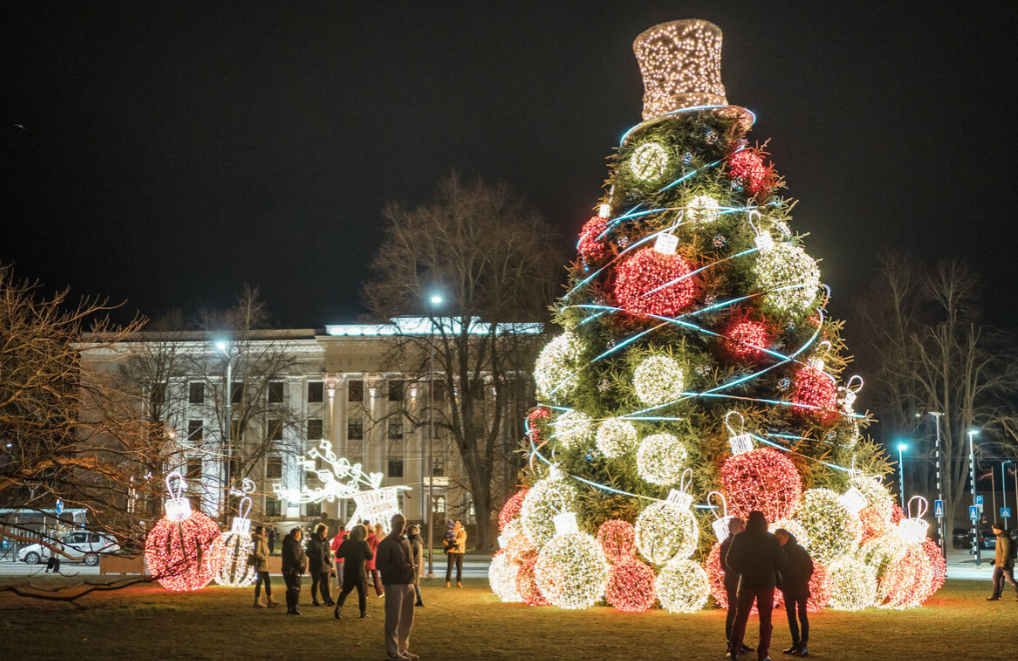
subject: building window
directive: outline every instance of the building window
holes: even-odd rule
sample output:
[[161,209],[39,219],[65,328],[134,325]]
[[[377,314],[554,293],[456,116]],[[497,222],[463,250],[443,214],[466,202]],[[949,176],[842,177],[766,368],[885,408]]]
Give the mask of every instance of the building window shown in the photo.
[[323,419],[308,419],[307,424],[307,440],[319,440],[324,438],[324,434]]
[[444,466],[444,458],[440,456],[435,456],[433,459],[432,471],[432,475],[437,477],[441,477],[445,475]]
[[269,439],[279,441],[283,440],[283,421],[276,419],[270,419],[268,422],[268,435]]
[[[434,389],[434,393],[433,397],[435,402],[444,402],[446,398],[446,391],[444,382],[437,379],[433,383]],[[429,382],[429,392],[431,387]]]
[[401,458],[390,458],[388,461],[388,469],[387,473],[389,478],[402,478],[404,475],[404,460]]
[[199,458],[190,458],[187,462],[186,477],[190,480],[200,480],[202,476],[202,460]]
[[403,401],[404,397],[404,381],[400,379],[401,380],[392,380],[388,381],[388,401]]
[[362,402],[364,395],[364,384],[362,380],[352,380],[348,382],[348,402]]
[[238,404],[242,401],[244,390],[244,384],[235,382],[231,384],[231,404]]
[[267,479],[281,479],[283,466],[282,457],[277,455],[267,457],[266,470],[265,475]]
[[401,413],[393,416],[388,419],[388,439],[403,439],[403,417]]
[[348,434],[347,436],[349,440],[362,440],[364,436],[363,419],[358,417],[348,420]]
[[269,381],[267,393],[268,393],[268,403],[282,403],[284,400],[284,383],[281,381]]
[[434,512],[439,513],[445,513],[446,509],[446,497],[443,495],[439,495],[434,497]]
[[189,420],[188,425],[187,440],[194,442],[203,440],[203,420]]
[[310,403],[320,403],[324,401],[324,391],[323,382],[319,381],[310,381],[308,384],[308,394],[307,401]]
[[320,517],[322,512],[322,502],[308,502],[306,505],[306,516]]
[[276,517],[281,516],[281,511],[282,511],[280,499],[276,498],[267,497],[265,503],[265,515],[269,517]]
[[201,382],[191,382],[189,385],[189,403],[194,404],[204,404],[205,384]]

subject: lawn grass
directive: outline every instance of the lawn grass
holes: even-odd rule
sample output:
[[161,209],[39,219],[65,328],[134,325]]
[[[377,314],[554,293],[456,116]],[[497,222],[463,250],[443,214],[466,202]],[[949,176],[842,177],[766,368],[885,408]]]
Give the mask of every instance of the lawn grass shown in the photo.
[[[344,610],[350,617],[335,622],[330,608],[313,608],[308,604],[310,587],[304,583],[302,617],[285,617],[284,608],[254,609],[251,589],[209,588],[197,593],[176,594],[148,585],[83,599],[88,611],[0,595],[0,659],[114,659],[128,661],[151,659],[279,659],[382,660],[383,599],[369,599],[370,620],[358,619],[355,599]],[[411,648],[423,658],[447,661],[500,660],[545,660],[722,659],[724,612],[709,609],[692,615],[674,615],[659,611],[630,615],[602,607],[580,612],[502,604],[488,591],[485,579],[465,580],[465,589],[447,589],[437,580],[424,587],[425,609],[418,609]],[[1018,607],[1010,590],[1002,601],[987,603],[988,583],[950,580],[923,610],[903,612],[869,610],[859,613],[826,612],[812,616],[811,655],[821,659],[914,659],[922,657],[977,661],[1015,658],[1018,639]],[[771,651],[776,659],[789,641],[784,612],[775,614],[775,633]],[[758,628],[751,623],[746,642],[754,643]],[[282,596],[282,580],[273,578],[279,600]]]

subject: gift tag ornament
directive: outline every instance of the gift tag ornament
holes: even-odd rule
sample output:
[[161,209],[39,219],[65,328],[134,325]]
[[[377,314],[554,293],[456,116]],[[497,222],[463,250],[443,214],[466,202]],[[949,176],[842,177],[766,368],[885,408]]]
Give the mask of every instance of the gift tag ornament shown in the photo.
[[751,209],[748,214],[749,223],[755,234],[754,242],[757,248],[762,252],[767,252],[774,248],[775,243],[769,232],[762,229],[760,212],[755,209]]
[[674,255],[676,252],[679,240],[677,236],[667,233],[662,233],[657,235],[657,237],[655,241],[654,250],[665,255]]
[[[897,531],[898,536],[910,544],[920,544],[926,539],[929,523],[923,519],[928,510],[928,501],[921,496],[913,496],[906,505],[907,517],[900,522]],[[916,501],[916,511],[913,517],[913,501]]]
[[840,496],[841,502],[850,513],[854,515],[858,515],[860,511],[868,505],[867,500],[863,493],[857,488],[853,486]]
[[[729,525],[733,517],[728,514],[727,502],[723,494],[717,491],[711,491],[707,497],[707,503],[716,519],[712,524],[712,528],[719,543],[723,543],[730,533]],[[712,497],[716,497],[720,499],[721,503],[721,511],[723,513],[719,516],[717,507],[711,503]]]
[[[729,411],[725,417],[725,424],[731,433],[729,440],[733,456],[749,452],[755,449],[751,435],[745,432],[744,427],[744,418],[741,413],[734,411]],[[732,415],[738,416],[739,424],[739,430],[738,433],[730,423],[729,420]]]

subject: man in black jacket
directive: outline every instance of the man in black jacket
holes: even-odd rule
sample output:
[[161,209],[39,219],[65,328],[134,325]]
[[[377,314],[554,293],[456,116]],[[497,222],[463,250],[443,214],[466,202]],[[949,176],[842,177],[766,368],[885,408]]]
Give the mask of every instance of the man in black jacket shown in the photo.
[[328,527],[324,524],[319,524],[314,535],[310,537],[307,546],[307,552],[310,572],[312,579],[312,592],[313,606],[319,606],[318,595],[320,593],[325,606],[336,605],[331,596],[332,555],[326,535]]
[[407,539],[402,536],[405,525],[405,517],[397,513],[391,518],[391,531],[379,544],[377,550],[376,565],[381,574],[382,581],[385,588],[385,628],[384,632],[387,658],[393,661],[403,661],[420,658],[408,650],[409,636],[413,626],[415,603],[413,552]]
[[[787,567],[787,559],[778,539],[767,531],[767,520],[761,511],[752,511],[749,516],[745,531],[734,538],[726,557],[728,565],[740,575],[737,612],[732,635],[730,650],[741,650],[749,616],[755,602],[759,612],[760,622],[760,636],[756,654],[762,661],[769,660],[768,650],[772,631],[771,619],[777,574]],[[740,652],[730,651],[725,658],[737,659]]]
[[298,608],[299,593],[301,586],[301,577],[306,570],[307,562],[307,557],[300,543],[302,532],[300,528],[295,527],[284,537],[282,549],[282,561],[281,572],[287,588],[286,593],[287,615],[300,615]]
[[336,557],[343,559],[344,568],[342,589],[335,608],[334,615],[335,619],[341,619],[341,609],[348,595],[356,588],[358,596],[361,618],[367,618],[367,572],[365,566],[366,561],[373,559],[374,555],[365,540],[367,532],[365,526],[358,524],[350,531],[348,539],[342,541],[336,552]]
[[[731,646],[732,632],[737,610],[737,596],[739,581],[739,574],[731,568],[727,561],[727,555],[735,536],[743,532],[745,528],[745,522],[740,518],[734,517],[729,520],[728,528],[729,534],[722,543],[719,550],[721,568],[723,572],[723,582],[727,600],[727,610],[725,627],[727,652],[732,652]],[[737,653],[746,653],[753,650],[743,644]]]
[[[809,627],[807,605],[810,594],[809,582],[814,570],[813,562],[808,552],[799,544],[794,536],[785,529],[778,529],[775,534],[782,546],[788,561],[787,567],[781,574],[781,588],[784,598],[787,617],[793,642],[791,647],[782,652],[795,656],[808,656]],[[798,623],[796,617],[798,611]]]

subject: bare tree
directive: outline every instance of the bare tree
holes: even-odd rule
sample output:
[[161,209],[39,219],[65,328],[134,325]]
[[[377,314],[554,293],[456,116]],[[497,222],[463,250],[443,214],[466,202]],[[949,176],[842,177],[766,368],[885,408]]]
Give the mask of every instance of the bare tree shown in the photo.
[[940,412],[943,464],[943,487],[947,511],[955,515],[963,499],[969,466],[968,429],[979,428],[984,447],[1013,447],[1015,422],[1013,403],[1018,391],[1018,361],[1012,337],[982,322],[976,299],[978,280],[967,265],[957,260],[942,262],[928,269],[903,255],[885,255],[872,294],[860,310],[877,364],[874,408],[885,432],[907,433],[921,442],[920,452],[927,460],[932,457],[933,432],[923,433],[924,413]]
[[[434,200],[410,210],[392,202],[384,210],[386,225],[382,245],[373,262],[374,278],[364,288],[365,305],[382,322],[403,315],[415,315],[427,320],[423,327],[403,328],[393,341],[390,361],[427,388],[433,354],[437,400],[417,409],[415,421],[424,425],[431,415],[455,445],[478,521],[477,545],[482,549],[491,546],[490,517],[509,486],[502,484],[499,494],[492,489],[507,472],[505,466],[520,435],[507,415],[518,416],[521,399],[530,400],[530,373],[537,345],[533,324],[545,321],[559,281],[558,272],[563,261],[553,242],[554,231],[504,183],[491,185],[480,181],[467,185],[454,173],[440,181]],[[515,439],[507,448],[506,432]],[[429,304],[435,295],[442,303]]]

